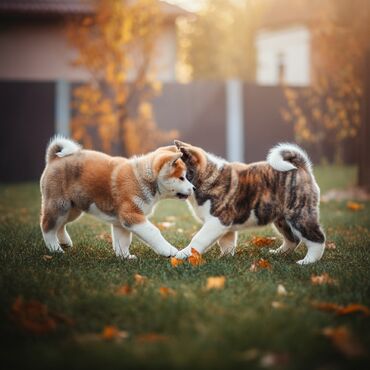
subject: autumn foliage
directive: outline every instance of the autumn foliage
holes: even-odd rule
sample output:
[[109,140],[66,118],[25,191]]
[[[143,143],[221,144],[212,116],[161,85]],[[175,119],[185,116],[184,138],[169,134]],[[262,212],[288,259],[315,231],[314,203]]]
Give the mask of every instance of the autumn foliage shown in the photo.
[[115,147],[124,148],[128,155],[146,152],[177,136],[177,132],[164,132],[159,130],[155,122],[150,102],[153,97],[161,91],[161,84],[155,77],[155,67],[153,61],[156,51],[156,42],[160,34],[163,18],[157,1],[153,0],[99,0],[97,4],[96,13],[71,23],[68,28],[68,37],[72,45],[77,49],[78,55],[74,62],[76,66],[87,70],[90,77],[88,81],[73,90],[73,106],[75,114],[72,120],[72,132],[74,139],[83,142],[86,147],[93,147],[93,137],[100,138],[102,149],[109,153]]
[[320,5],[310,25],[311,34],[312,66],[311,75],[312,79],[310,88],[294,89],[287,86],[284,90],[288,108],[282,110],[283,118],[294,126],[297,141],[313,147],[321,154],[324,143],[333,149],[336,160],[341,160],[341,152],[343,144],[349,139],[356,137],[358,133],[361,121],[361,108],[363,92],[363,78],[365,71],[364,59],[368,45],[369,25],[370,20],[368,15],[369,3],[363,0],[355,0],[354,4],[347,1],[324,0]]

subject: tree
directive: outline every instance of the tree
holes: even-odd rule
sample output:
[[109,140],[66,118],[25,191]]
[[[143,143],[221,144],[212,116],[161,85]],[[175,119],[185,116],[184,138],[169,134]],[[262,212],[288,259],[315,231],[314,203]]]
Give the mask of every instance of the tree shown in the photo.
[[187,79],[221,79],[238,78],[244,80],[254,80],[256,65],[255,59],[254,36],[261,7],[259,1],[243,0],[207,0],[204,9],[192,20],[184,20],[180,26],[179,44],[182,66],[182,71]]
[[365,0],[327,0],[321,3],[320,12],[316,13],[312,25],[311,23],[313,76],[312,86],[302,90],[296,90],[286,87],[285,94],[289,108],[282,112],[284,119],[294,124],[297,141],[315,146],[318,151],[322,153],[323,144],[330,145],[335,154],[335,159],[341,161],[343,145],[348,139],[355,138],[359,131],[361,120],[361,109],[363,89],[364,65],[364,57],[370,31],[369,2]]
[[128,155],[143,152],[143,147],[148,151],[178,135],[175,131],[163,132],[157,128],[153,117],[150,100],[161,91],[161,83],[154,77],[155,73],[152,61],[156,50],[156,41],[161,31],[162,17],[157,0],[99,0],[94,14],[75,21],[68,26],[68,39],[78,52],[78,56],[73,64],[87,69],[90,75],[89,81],[76,88],[73,93],[73,106],[77,112],[72,121],[72,132],[75,139],[83,142],[85,146],[92,147],[94,134],[100,138],[102,149],[107,152],[111,152],[113,145],[123,146]]

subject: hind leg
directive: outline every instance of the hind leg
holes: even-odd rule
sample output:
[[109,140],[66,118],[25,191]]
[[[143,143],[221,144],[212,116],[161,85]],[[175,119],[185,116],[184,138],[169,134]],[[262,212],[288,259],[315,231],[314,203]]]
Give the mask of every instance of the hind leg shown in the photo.
[[232,232],[232,231],[225,234],[218,240],[218,244],[220,248],[220,257],[226,256],[229,255],[234,256],[237,243],[237,232]]
[[68,247],[72,247],[73,245],[72,241],[66,229],[66,225],[71,222],[75,220],[80,216],[82,212],[78,209],[72,208],[69,212],[65,223],[61,225],[57,232],[57,237],[60,245],[63,246]]
[[119,257],[129,259],[135,259],[138,258],[134,255],[130,254],[129,248],[132,240],[132,233],[129,231],[120,226],[111,225],[112,238],[113,248],[117,257]]
[[284,254],[292,252],[298,245],[300,241],[300,239],[293,233],[292,229],[284,218],[274,221],[274,225],[276,229],[276,231],[282,235],[284,239],[283,243],[279,248],[275,249],[270,249],[270,253],[277,254]]
[[292,227],[295,234],[300,236],[304,242],[307,248],[307,253],[305,257],[296,263],[303,265],[313,263],[321,259],[325,249],[325,236],[323,231],[318,221],[318,218],[313,216],[308,216],[307,218],[301,217],[291,222]]

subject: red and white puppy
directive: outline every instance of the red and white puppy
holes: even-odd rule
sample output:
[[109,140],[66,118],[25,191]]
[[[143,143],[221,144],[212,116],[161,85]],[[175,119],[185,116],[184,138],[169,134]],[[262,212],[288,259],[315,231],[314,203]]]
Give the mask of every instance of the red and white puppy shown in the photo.
[[179,251],[165,240],[158,229],[147,218],[152,212],[156,203],[160,200],[166,198],[176,198],[185,199],[192,194],[193,187],[186,177],[186,167],[181,158],[182,154],[173,147],[163,147],[145,155],[132,157],[128,159],[121,157],[113,157],[97,151],[85,150],[74,141],[58,136],[51,140],[46,152],[46,166],[40,181],[42,198],[41,213],[41,228],[45,244],[51,252],[63,252],[62,245],[72,246],[72,241],[66,230],[66,225],[75,220],[84,212],[91,214],[111,224],[113,247],[117,256],[131,259],[136,257],[129,252],[133,232],[161,256],[174,256]]

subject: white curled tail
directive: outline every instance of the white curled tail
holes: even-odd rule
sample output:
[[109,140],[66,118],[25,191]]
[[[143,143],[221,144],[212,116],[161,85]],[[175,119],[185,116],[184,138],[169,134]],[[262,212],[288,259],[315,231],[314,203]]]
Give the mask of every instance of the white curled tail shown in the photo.
[[70,139],[64,137],[60,135],[56,135],[51,139],[46,151],[46,163],[48,163],[57,156],[58,157],[63,157],[68,156],[74,154],[82,149],[81,145]]
[[300,168],[304,168],[311,172],[312,164],[306,152],[296,144],[286,143],[280,143],[271,149],[267,157],[267,162],[276,170],[284,172]]

